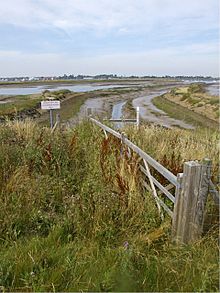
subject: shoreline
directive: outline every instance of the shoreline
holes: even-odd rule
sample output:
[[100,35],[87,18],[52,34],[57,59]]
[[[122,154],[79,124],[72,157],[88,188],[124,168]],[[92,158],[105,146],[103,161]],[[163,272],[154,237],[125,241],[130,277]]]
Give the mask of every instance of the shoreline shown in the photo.
[[[162,83],[156,82],[158,83],[147,84],[145,79],[145,84],[139,83],[133,84],[128,87],[118,87],[102,89],[98,89],[85,92],[77,92],[61,90],[59,91],[50,91],[46,94],[53,95],[61,101],[60,115],[62,124],[75,124],[87,116],[86,111],[87,108],[93,108],[97,110],[93,111],[102,118],[111,117],[111,112],[114,105],[120,102],[126,102],[122,110],[122,116],[129,118],[135,116],[135,111],[134,107],[139,106],[143,109],[140,114],[142,121],[161,125],[167,127],[179,127],[193,129],[192,125],[186,124],[185,125],[183,117],[173,117],[172,113],[176,106],[174,103],[172,109],[173,110],[161,112],[159,105],[156,109],[153,100],[164,93],[168,93],[173,88],[178,86],[180,88],[186,85],[183,83],[170,82]],[[39,100],[41,100],[42,94],[34,94],[28,95],[9,96],[8,99],[15,99],[23,96],[28,102],[32,101],[33,105],[29,108],[23,109],[21,115],[16,116],[22,119],[26,117],[30,117],[34,116],[37,122],[41,124],[48,124],[48,112],[40,110]],[[2,101],[7,98],[2,96]],[[99,82],[101,87],[104,84]],[[36,113],[33,116],[33,109]],[[85,85],[89,85],[88,80]],[[69,81],[64,85],[70,84]],[[107,80],[109,86],[110,81]],[[7,106],[7,102],[3,104]],[[194,115],[194,111],[190,114]],[[46,98],[47,95],[43,97]]]

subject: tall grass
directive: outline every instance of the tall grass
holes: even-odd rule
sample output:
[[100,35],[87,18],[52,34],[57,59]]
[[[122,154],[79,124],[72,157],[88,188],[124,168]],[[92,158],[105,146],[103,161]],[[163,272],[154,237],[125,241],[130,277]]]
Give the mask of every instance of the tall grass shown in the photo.
[[219,132],[208,128],[197,128],[196,131],[186,130],[177,128],[173,129],[168,129],[153,125],[147,126],[142,125],[138,130],[133,127],[128,127],[124,130],[127,136],[140,147],[158,161],[175,174],[183,171],[183,163],[187,161],[194,160],[200,161],[206,158],[212,159],[212,167],[214,176],[217,177],[219,169]]
[[[82,123],[74,129],[68,129],[64,132],[51,133],[48,128],[41,128],[32,122],[11,122],[0,126],[0,204],[1,208],[0,219],[0,285],[3,291],[181,291],[218,291],[218,250],[217,233],[214,228],[200,241],[190,245],[176,247],[170,240],[170,221],[167,217],[161,222],[152,197],[141,189],[137,174],[137,159],[134,155],[127,157],[124,153],[120,142],[111,137],[105,140],[100,130],[95,126],[87,122]],[[172,171],[180,169],[184,160],[201,158],[209,154],[213,160],[214,168],[217,168],[216,148],[217,134],[205,132],[196,133],[180,130],[168,130],[153,127],[143,128],[138,132],[131,128],[125,130],[130,138],[161,162],[167,162]]]

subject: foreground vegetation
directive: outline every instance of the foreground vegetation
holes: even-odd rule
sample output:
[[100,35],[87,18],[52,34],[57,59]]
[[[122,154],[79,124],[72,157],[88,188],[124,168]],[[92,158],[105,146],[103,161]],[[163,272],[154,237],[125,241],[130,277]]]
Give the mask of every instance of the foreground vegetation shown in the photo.
[[[10,122],[0,126],[0,204],[1,208],[0,221],[0,285],[2,291],[126,291],[218,291],[218,232],[213,226],[201,240],[191,245],[177,246],[170,241],[170,218],[161,221],[151,195],[141,189],[137,172],[137,158],[133,155],[130,160],[124,156],[119,142],[113,138],[105,139],[98,128],[87,122],[82,123],[75,128],[51,134],[50,128],[41,128],[32,122]],[[132,127],[125,130],[129,137],[151,155],[175,173],[181,172],[183,161],[193,159],[201,159],[208,155],[213,161],[214,174],[218,175],[218,152],[217,148],[218,134],[207,130],[192,132],[178,129],[170,130],[153,126],[143,127],[138,131]]]

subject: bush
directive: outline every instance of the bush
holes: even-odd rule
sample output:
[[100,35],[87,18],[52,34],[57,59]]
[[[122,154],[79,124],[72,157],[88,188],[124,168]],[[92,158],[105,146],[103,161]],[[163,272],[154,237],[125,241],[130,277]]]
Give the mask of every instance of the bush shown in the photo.
[[192,94],[197,93],[201,93],[205,92],[204,85],[200,83],[195,83],[197,84],[191,84],[188,89],[188,92]]

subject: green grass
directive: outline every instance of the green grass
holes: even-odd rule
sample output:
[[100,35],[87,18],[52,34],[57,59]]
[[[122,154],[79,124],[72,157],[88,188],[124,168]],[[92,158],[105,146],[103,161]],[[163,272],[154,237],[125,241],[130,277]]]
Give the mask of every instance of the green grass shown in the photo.
[[188,100],[190,98],[190,94],[188,93],[184,93],[181,98],[180,100],[183,101]]
[[[188,123],[192,124],[197,127],[209,127],[214,129],[218,129],[218,123],[204,116],[194,112],[178,104],[168,100],[168,99],[162,96],[155,97],[153,100],[153,104],[160,109],[166,112],[171,117],[188,122]],[[194,101],[193,99],[192,103],[196,103],[200,101]]]
[[135,118],[136,116],[136,111],[134,107],[133,108],[132,100],[134,99],[130,99],[128,100],[127,100],[125,105],[123,107],[123,117],[128,118]]
[[[161,242],[150,247],[146,244],[139,247],[135,242],[130,242],[130,248],[125,250],[122,245],[114,248],[108,245],[92,241],[79,240],[75,239],[71,241],[61,238],[63,233],[62,228],[56,228],[47,238],[34,238],[30,241],[26,242],[19,242],[8,249],[4,249],[0,252],[0,256],[4,255],[3,262],[4,284],[7,284],[6,289],[12,291],[47,291],[69,291],[73,292],[78,291],[88,291],[93,292],[108,291],[119,292],[124,291],[129,292],[133,291],[156,292],[162,291],[181,292],[200,292],[204,291],[209,292],[218,291],[218,266],[217,261],[218,257],[216,240],[210,236],[201,242],[189,247],[176,247],[171,244],[165,244]],[[162,244],[162,248],[158,247]]]
[[4,100],[9,98],[10,102],[4,104],[0,104],[0,115],[3,116],[9,116],[15,114],[19,112],[28,110],[33,108],[38,109],[36,108],[40,109],[40,101],[41,101],[47,98],[47,96],[51,96],[55,98],[55,99],[62,100],[71,92],[67,90],[61,90],[59,91],[55,91],[49,92],[51,91],[44,91],[46,92],[41,95],[42,94],[25,95],[21,95],[13,96],[5,98],[4,99]]
[[212,99],[211,99],[209,103],[212,105],[218,105],[219,107],[219,98],[214,98]]
[[187,99],[187,103],[188,101],[191,105],[195,105],[201,101],[201,99],[190,97]]
[[[122,152],[120,141],[110,137],[107,141],[99,128],[87,122],[83,122],[73,129],[51,134],[51,129],[38,127],[34,122],[9,122],[0,126],[0,204],[1,208],[0,219],[0,286],[2,291],[99,291],[128,291],[165,292],[218,291],[218,232],[214,227],[200,240],[191,245],[177,246],[171,242],[171,223],[167,216],[162,223],[151,194],[144,192],[139,183],[137,167],[137,159],[134,154],[129,160]],[[218,173],[218,150],[216,144],[219,138],[218,133],[202,130],[195,132],[177,129],[171,130],[153,126],[149,127],[141,126],[139,130],[131,126],[124,130],[128,137],[174,173],[181,172],[184,160],[199,159],[209,155],[213,162],[213,171],[216,177]],[[128,248],[123,244],[128,241]]]
[[[80,108],[84,103],[87,98],[89,98],[89,95],[86,93],[73,93],[69,94],[62,100],[61,107],[59,111],[60,116],[61,118],[61,122],[66,121],[71,118],[72,118],[79,112]],[[48,111],[44,112],[43,112],[41,116],[38,120],[38,122],[42,125],[49,125],[49,116]],[[59,112],[55,110],[54,113],[54,115]]]
[[191,94],[197,93],[201,93],[205,92],[204,84],[200,83],[194,83],[196,84],[191,84],[188,88],[188,92]]
[[29,97],[31,96],[29,95],[26,95],[22,96],[17,96],[12,98],[13,100],[13,101],[8,103],[2,104],[0,104],[0,116],[5,116],[9,115],[29,109],[36,108],[42,99],[40,96]]

